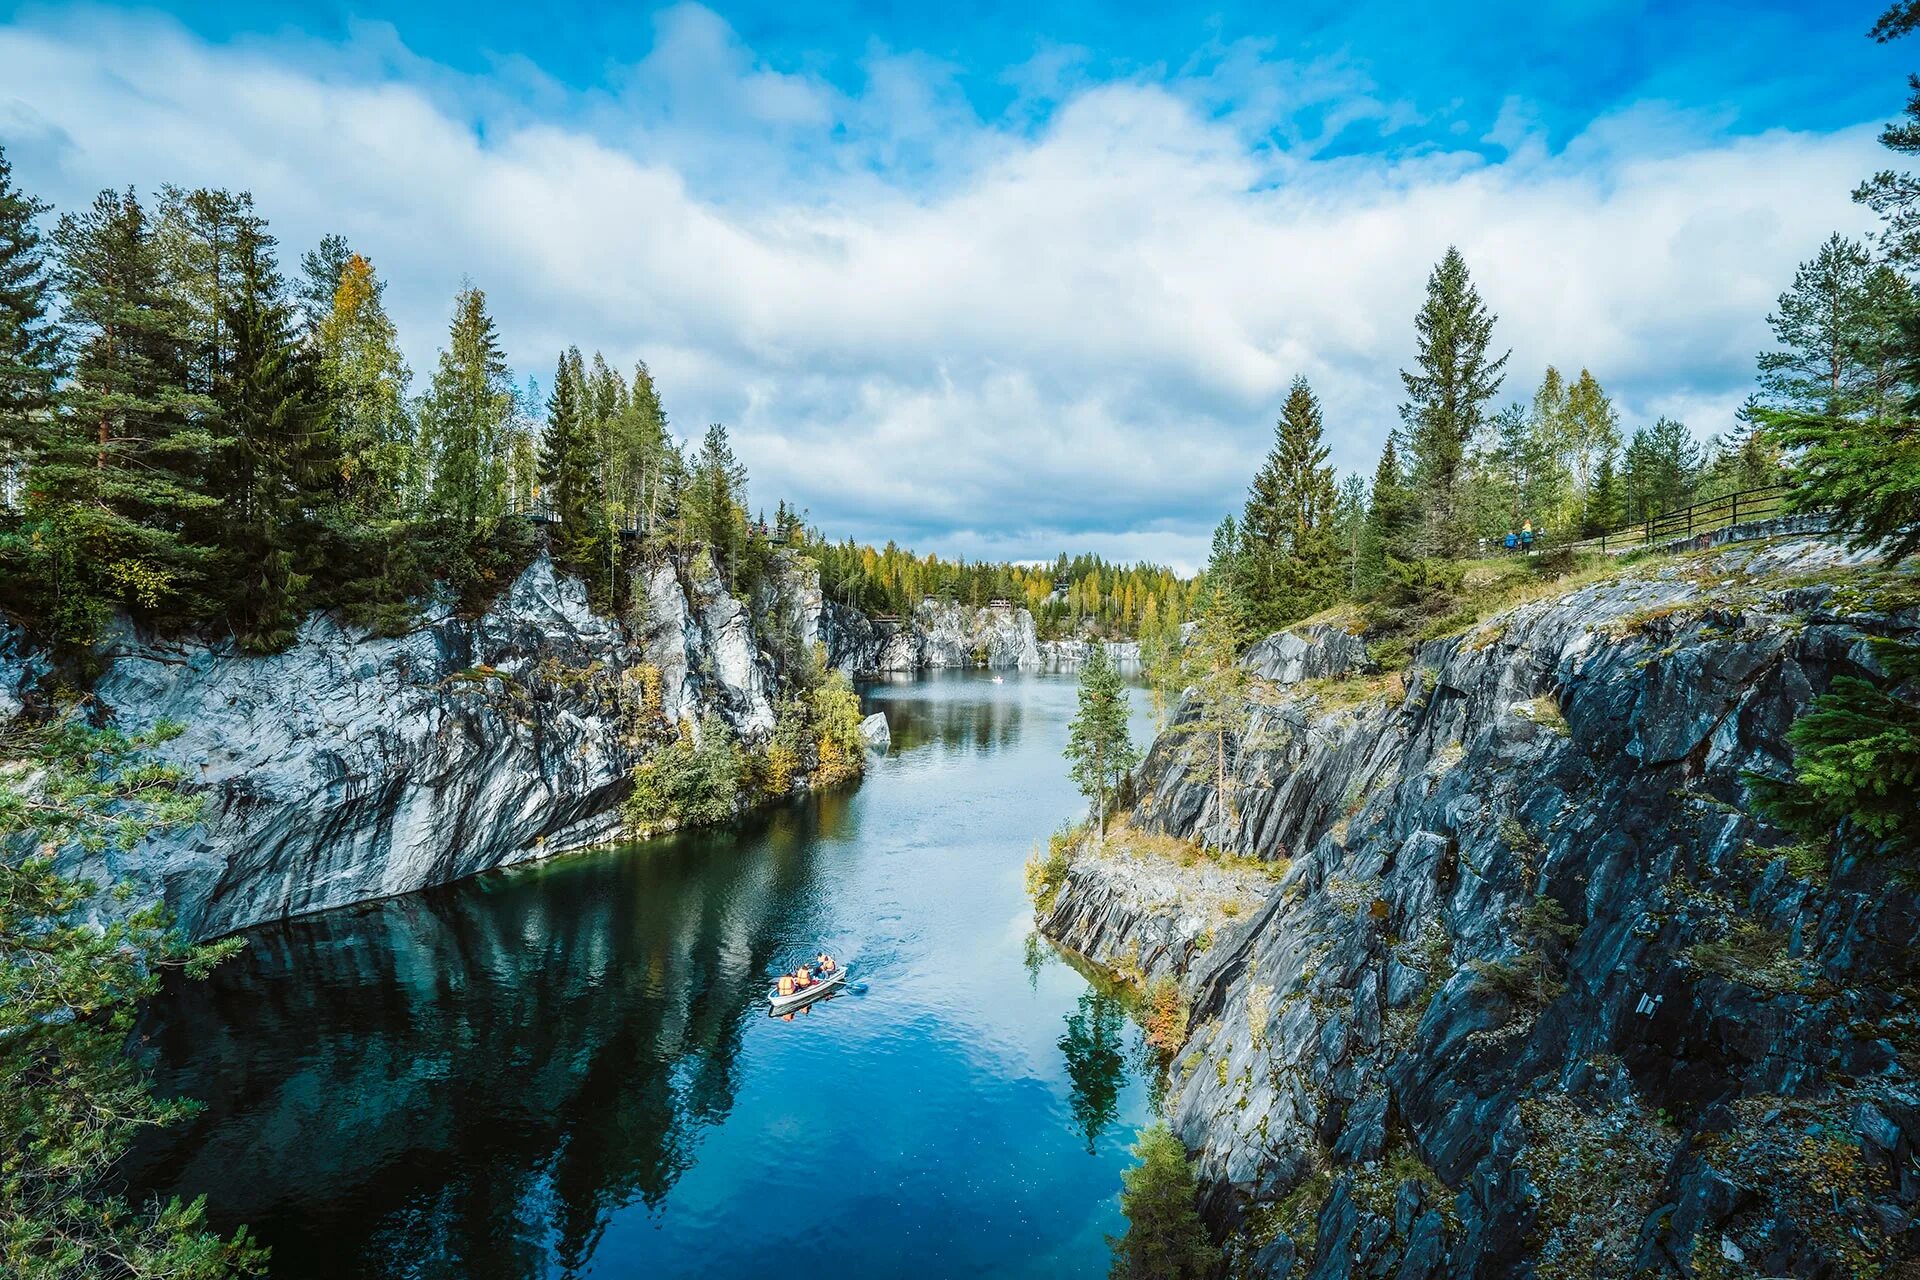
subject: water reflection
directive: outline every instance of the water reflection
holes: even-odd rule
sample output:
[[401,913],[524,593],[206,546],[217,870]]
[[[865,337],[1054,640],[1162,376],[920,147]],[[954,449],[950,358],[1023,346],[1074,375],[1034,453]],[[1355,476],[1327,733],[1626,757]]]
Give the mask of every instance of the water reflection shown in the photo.
[[[207,1103],[193,1122],[155,1137],[129,1167],[135,1194],[206,1194],[216,1226],[251,1225],[273,1249],[278,1280],[396,1277],[886,1276],[908,1264],[928,1276],[1104,1276],[1127,1140],[1150,1106],[1143,1042],[1112,1001],[1044,947],[1030,946],[1021,864],[1034,841],[1081,807],[1060,759],[1073,704],[1072,678],[954,675],[866,691],[888,718],[895,746],[862,785],[796,805],[739,830],[569,859],[255,932],[249,950],[206,983],[172,987],[142,1029],[162,1089]],[[766,984],[823,946],[856,966],[850,990],[787,1021],[766,1016]]]
[[[223,1221],[274,1223],[276,1252],[306,1274],[527,1276],[549,1252],[569,1271],[590,1257],[609,1210],[634,1201],[657,1207],[694,1158],[700,1128],[724,1121],[734,1102],[742,1014],[760,1011],[758,976],[773,964],[770,920],[809,913],[809,846],[795,835],[814,816],[789,810],[772,819],[756,857],[722,837],[689,838],[632,860],[616,884],[563,864],[256,931],[244,962],[174,992],[145,1032],[164,1090],[188,1089],[207,1101],[206,1111],[130,1168],[139,1185],[206,1191]],[[292,1205],[283,1166],[291,1160],[307,1171]],[[360,1223],[384,1223],[376,1237],[360,1240]]]
[[1076,1129],[1084,1136],[1089,1155],[1096,1151],[1096,1140],[1117,1115],[1121,1088],[1127,1071],[1124,1007],[1116,997],[1091,989],[1079,996],[1076,1011],[1066,1016],[1066,1032],[1058,1042],[1072,1086],[1071,1109]]

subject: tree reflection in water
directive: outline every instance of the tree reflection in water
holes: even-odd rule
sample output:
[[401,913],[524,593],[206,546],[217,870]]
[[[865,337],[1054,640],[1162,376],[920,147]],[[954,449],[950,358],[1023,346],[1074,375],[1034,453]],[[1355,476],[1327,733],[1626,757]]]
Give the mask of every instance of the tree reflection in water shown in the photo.
[[1125,1010],[1118,997],[1090,989],[1079,997],[1076,1011],[1065,1016],[1067,1030],[1057,1042],[1065,1057],[1071,1088],[1070,1106],[1076,1129],[1085,1137],[1088,1154],[1094,1154],[1098,1137],[1117,1115],[1120,1092],[1126,1081]]
[[273,1275],[522,1277],[577,1270],[591,1258],[612,1211],[635,1201],[657,1207],[696,1156],[701,1129],[724,1120],[733,1105],[743,1018],[764,1016],[762,977],[772,963],[773,921],[803,922],[815,913],[810,870],[813,831],[836,822],[842,796],[814,802],[830,812],[775,814],[749,853],[731,833],[687,837],[620,858],[567,862],[256,930],[245,953],[204,983],[178,984],[140,1033],[162,1092],[204,1100],[201,1115],[152,1139],[127,1168],[136,1195],[205,1192],[221,1224],[248,1223],[274,1247]]

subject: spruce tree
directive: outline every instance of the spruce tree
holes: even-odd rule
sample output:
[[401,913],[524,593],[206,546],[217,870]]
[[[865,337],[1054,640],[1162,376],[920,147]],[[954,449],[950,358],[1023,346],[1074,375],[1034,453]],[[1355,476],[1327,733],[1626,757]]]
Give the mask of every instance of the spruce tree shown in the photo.
[[13,487],[25,479],[13,469],[24,465],[36,440],[47,430],[59,368],[61,332],[50,317],[51,275],[37,220],[51,208],[14,186],[4,149],[0,147],[0,456],[0,508],[7,506]]
[[258,651],[276,650],[289,642],[306,607],[305,595],[318,539],[315,514],[328,501],[339,459],[327,425],[315,355],[296,335],[296,320],[271,257],[273,240],[248,228],[240,231],[233,256],[233,294],[223,325],[231,344],[217,392],[226,439],[216,454],[211,481],[224,500],[220,523],[227,615],[242,646]]
[[1596,468],[1587,506],[1585,521],[1581,532],[1583,536],[1593,536],[1610,531],[1622,525],[1624,508],[1622,491],[1617,472],[1614,452],[1610,450],[1602,455]]
[[1129,707],[1125,687],[1102,642],[1095,640],[1079,674],[1077,711],[1069,727],[1069,741],[1065,754],[1072,763],[1071,776],[1091,805],[1100,842],[1104,844],[1109,796],[1114,795],[1139,760],[1129,733]]
[[424,513],[446,531],[455,554],[470,550],[504,513],[507,434],[515,405],[510,376],[482,290],[468,285],[457,295],[447,348],[443,350],[420,408],[420,445],[426,476]]
[[1372,595],[1386,585],[1390,561],[1408,559],[1413,553],[1412,545],[1419,521],[1418,499],[1409,485],[1401,464],[1395,438],[1391,434],[1385,445],[1370,489],[1368,510],[1357,571],[1359,590],[1362,595]]
[[1198,1183],[1183,1147],[1163,1121],[1140,1131],[1133,1153],[1138,1164],[1122,1174],[1121,1205],[1129,1226],[1123,1237],[1108,1239],[1114,1255],[1110,1275],[1113,1280],[1204,1280],[1213,1274],[1219,1260],[1197,1212]]
[[1400,372],[1409,399],[1400,409],[1410,445],[1413,479],[1421,510],[1420,549],[1423,554],[1450,556],[1463,551],[1468,534],[1460,514],[1462,469],[1468,446],[1485,420],[1485,406],[1499,390],[1509,353],[1489,359],[1492,330],[1497,317],[1487,309],[1471,280],[1466,263],[1456,247],[1450,246],[1429,277],[1426,300],[1416,318],[1416,370]]
[[718,570],[728,581],[745,542],[745,488],[748,474],[732,450],[725,427],[718,423],[709,426],[691,464],[683,505],[683,514],[689,538],[708,547]]
[[47,522],[46,617],[54,633],[69,643],[86,644],[112,605],[124,605],[149,618],[179,623],[207,616],[204,576],[212,561],[213,548],[186,531],[204,525],[220,501],[204,489],[207,461],[223,441],[211,428],[217,409],[211,397],[189,387],[194,357],[201,350],[191,319],[166,288],[152,227],[135,194],[102,192],[85,212],[63,216],[53,237],[58,254],[56,272],[75,346],[72,376],[59,390],[59,413],[32,463],[27,485],[29,513]]
[[1258,633],[1272,631],[1326,607],[1337,593],[1339,551],[1334,524],[1337,495],[1325,445],[1321,408],[1304,378],[1295,378],[1275,430],[1275,443],[1254,480],[1240,528],[1249,620]]
[[596,554],[605,531],[600,526],[601,512],[597,497],[594,436],[583,402],[584,388],[577,348],[561,356],[546,410],[546,425],[539,456],[538,471],[542,505],[559,520],[551,539],[556,559],[570,570],[591,576],[597,565]]

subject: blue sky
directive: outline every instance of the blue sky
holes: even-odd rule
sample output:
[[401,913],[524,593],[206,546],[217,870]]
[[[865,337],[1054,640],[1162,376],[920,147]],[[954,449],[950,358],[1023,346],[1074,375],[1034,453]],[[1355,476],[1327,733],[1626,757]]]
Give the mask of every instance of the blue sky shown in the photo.
[[1392,421],[1424,272],[1450,241],[1462,245],[1515,353],[1508,392],[1524,397],[1546,363],[1594,369],[1631,425],[1671,412],[1705,435],[1725,428],[1745,391],[1771,299],[1828,231],[1870,229],[1846,191],[1883,159],[1872,134],[1899,109],[1912,50],[1867,41],[1873,6],[1753,3],[1400,5],[879,4],[845,0],[823,5],[544,6],[428,3],[390,9],[227,3],[127,7],[0,5],[0,135],[24,184],[68,208],[104,185],[209,184],[251,189],[290,251],[338,229],[376,261],[415,370],[424,378],[461,277],[487,288],[516,369],[544,379],[565,342],[653,365],[681,431],[727,421],[767,503],[790,496],[830,530],[960,554],[1042,556],[1064,547],[1193,563],[1258,462],[1288,380],[1304,372],[1324,398],[1337,464],[1367,472]]

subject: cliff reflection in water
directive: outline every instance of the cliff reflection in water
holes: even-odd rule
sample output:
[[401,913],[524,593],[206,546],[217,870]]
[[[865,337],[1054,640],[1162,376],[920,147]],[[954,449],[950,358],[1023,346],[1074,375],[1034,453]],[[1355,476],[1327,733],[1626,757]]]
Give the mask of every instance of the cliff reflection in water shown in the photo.
[[275,1274],[537,1276],[551,1259],[571,1271],[590,1257],[609,1210],[638,1200],[656,1206],[693,1161],[702,1127],[724,1119],[732,1105],[743,1018],[761,1016],[759,976],[775,963],[772,938],[805,935],[811,916],[809,823],[831,826],[843,798],[828,796],[815,816],[793,809],[771,817],[760,840],[744,845],[729,835],[685,838],[638,856],[548,867],[259,930],[244,954],[203,984],[183,984],[145,1028],[161,1090],[204,1097],[208,1109],[143,1153],[130,1172],[142,1190],[205,1192],[222,1224],[253,1223],[275,1248]]

